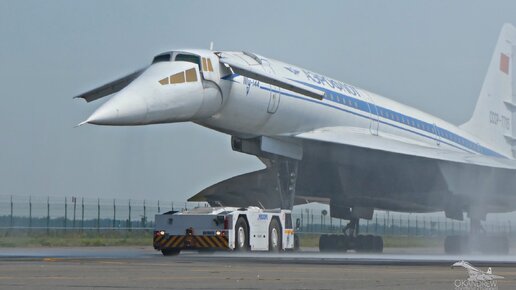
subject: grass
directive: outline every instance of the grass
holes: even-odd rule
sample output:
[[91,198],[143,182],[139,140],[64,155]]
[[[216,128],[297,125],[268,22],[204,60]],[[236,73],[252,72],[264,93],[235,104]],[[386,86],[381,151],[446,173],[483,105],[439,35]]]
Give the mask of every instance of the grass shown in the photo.
[[40,233],[13,233],[5,232],[0,237],[0,247],[70,247],[93,246],[147,246],[152,245],[152,233],[143,231],[125,232],[109,231],[111,232],[68,232]]
[[[102,231],[98,232],[94,230],[86,231],[82,232],[78,231],[64,231],[60,230],[48,232],[42,231],[29,233],[25,231],[8,231],[0,232],[0,247],[76,247],[87,246],[91,247],[98,246],[152,246],[152,232],[143,230],[125,231]],[[389,248],[420,247],[442,247],[444,237],[388,236],[383,236],[384,243],[384,247]],[[319,243],[319,235],[315,234],[300,234],[300,245],[303,247],[318,247]]]
[[[395,248],[418,247],[442,247],[443,243],[443,237],[431,237],[409,236],[383,236],[384,247],[389,248]],[[300,243],[301,247],[319,247],[319,235],[309,234],[301,234],[300,237]]]

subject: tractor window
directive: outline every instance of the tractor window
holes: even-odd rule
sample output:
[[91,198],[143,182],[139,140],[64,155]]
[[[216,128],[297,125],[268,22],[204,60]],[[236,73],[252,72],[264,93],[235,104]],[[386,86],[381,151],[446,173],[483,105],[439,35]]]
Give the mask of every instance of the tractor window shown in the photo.
[[194,63],[198,65],[199,69],[201,69],[201,64],[200,57],[195,55],[183,54],[179,54],[175,57],[175,61],[184,61]]

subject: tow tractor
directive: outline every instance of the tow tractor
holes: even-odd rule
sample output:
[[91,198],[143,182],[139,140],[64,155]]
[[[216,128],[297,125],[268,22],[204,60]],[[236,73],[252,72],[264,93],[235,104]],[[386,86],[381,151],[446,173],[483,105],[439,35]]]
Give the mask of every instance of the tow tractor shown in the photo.
[[268,251],[275,252],[293,250],[295,245],[291,211],[281,209],[267,210],[256,207],[239,208],[233,207],[199,207],[194,209],[181,212],[172,211],[155,216],[155,226],[153,242],[154,248],[166,256],[179,254],[183,250],[211,251],[220,250],[249,251]]

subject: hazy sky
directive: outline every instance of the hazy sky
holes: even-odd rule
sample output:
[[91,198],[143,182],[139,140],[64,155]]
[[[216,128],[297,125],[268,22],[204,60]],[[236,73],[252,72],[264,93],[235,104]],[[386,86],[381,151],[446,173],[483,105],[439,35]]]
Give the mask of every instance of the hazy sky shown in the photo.
[[506,22],[516,23],[516,1],[210,1],[0,1],[0,86],[1,92],[0,119],[0,194],[35,195],[71,195],[183,200],[217,181],[262,167],[254,157],[230,151],[229,137],[189,123],[130,127],[73,126],[85,119],[102,101],[87,104],[72,97],[148,64],[155,54],[176,48],[191,47],[208,48],[210,41],[214,41],[216,49],[246,50],[291,63],[370,90],[436,115],[457,124],[467,120],[472,111],[502,24]]

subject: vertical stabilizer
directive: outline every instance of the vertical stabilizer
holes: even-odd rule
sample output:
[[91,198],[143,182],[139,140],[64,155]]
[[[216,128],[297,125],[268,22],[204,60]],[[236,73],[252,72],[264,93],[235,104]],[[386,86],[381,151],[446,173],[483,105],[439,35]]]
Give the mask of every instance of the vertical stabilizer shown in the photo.
[[492,149],[506,156],[511,157],[515,156],[516,148],[516,80],[514,72],[516,67],[516,63],[514,60],[516,47],[516,28],[511,24],[505,24],[502,29],[485,78],[481,90],[474,112],[470,120],[462,125],[460,127],[481,139],[491,145]]

